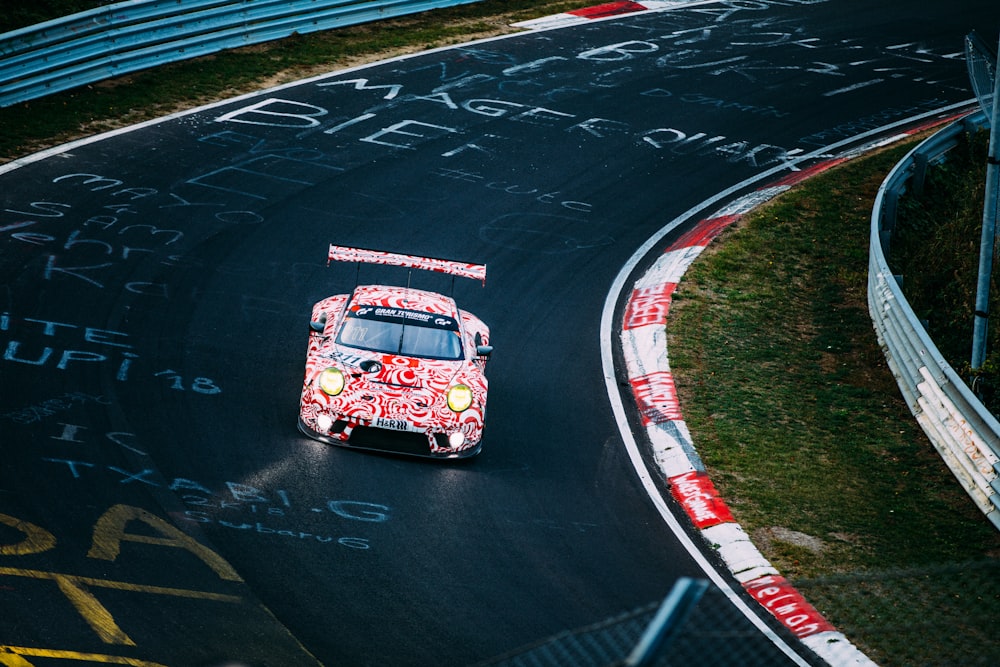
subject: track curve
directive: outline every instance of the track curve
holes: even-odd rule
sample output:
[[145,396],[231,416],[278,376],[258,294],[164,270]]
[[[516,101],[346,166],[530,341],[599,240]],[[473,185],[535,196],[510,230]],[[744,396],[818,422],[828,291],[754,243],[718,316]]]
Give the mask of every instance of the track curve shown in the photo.
[[[666,221],[733,184],[859,131],[970,97],[959,54],[968,16],[997,19],[993,3],[968,1],[945,17],[907,5],[906,14],[857,2],[719,2],[455,47],[320,77],[75,144],[5,167],[0,221],[0,274],[6,287],[0,319],[0,425],[4,458],[0,500],[0,643],[23,655],[98,654],[166,664],[204,664],[231,659],[258,664],[468,664],[661,598],[678,577],[700,575],[698,565],[667,531],[631,467],[604,391],[598,336],[603,300],[623,263]],[[456,299],[489,323],[494,335],[489,422],[482,454],[472,461],[446,465],[340,450],[304,438],[294,428],[310,306],[354,281],[353,272],[324,266],[328,242],[487,263],[487,287],[457,285]],[[757,642],[763,665],[789,659],[768,641]]]

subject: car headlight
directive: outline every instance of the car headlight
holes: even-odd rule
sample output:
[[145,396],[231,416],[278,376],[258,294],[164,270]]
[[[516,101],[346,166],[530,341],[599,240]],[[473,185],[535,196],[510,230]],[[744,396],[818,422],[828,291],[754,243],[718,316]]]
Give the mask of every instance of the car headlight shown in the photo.
[[320,373],[318,381],[319,387],[327,394],[331,396],[335,396],[339,394],[343,391],[345,384],[345,379],[343,374],[339,369],[333,368],[326,368]]
[[316,419],[317,429],[321,434],[328,434],[333,424],[333,418],[327,414],[319,414]]
[[448,391],[447,396],[447,403],[449,408],[456,413],[461,412],[467,409],[471,406],[473,399],[472,391],[467,385],[461,384],[453,385]]

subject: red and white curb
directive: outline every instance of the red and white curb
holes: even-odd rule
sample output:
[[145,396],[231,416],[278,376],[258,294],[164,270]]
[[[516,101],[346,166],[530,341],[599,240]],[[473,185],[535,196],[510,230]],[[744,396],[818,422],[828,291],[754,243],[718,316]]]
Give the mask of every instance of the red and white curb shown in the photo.
[[745,196],[697,224],[670,244],[646,274],[636,282],[625,306],[621,338],[630,386],[657,465],[670,487],[671,494],[703,537],[717,552],[736,579],[753,598],[816,653],[834,665],[875,665],[839,632],[765,559],[733,516],[706,473],[682,416],[667,353],[665,322],[668,316],[673,293],[686,270],[714,238],[753,209],[790,188],[794,183],[844,160],[831,160],[809,170],[797,172],[790,178]]
[[675,498],[704,540],[715,549],[745,591],[816,654],[835,667],[859,666],[875,667],[875,663],[854,646],[765,559],[736,520],[710,480],[683,419],[668,358],[666,328],[673,293],[686,270],[712,240],[746,214],[805,179],[873,149],[946,121],[936,120],[803,169],[744,196],[701,221],[670,244],[652,266],[633,286],[624,309],[621,339],[630,388],[652,451],[653,459]]
[[634,2],[630,0],[621,0],[590,7],[511,24],[512,26],[526,29],[539,30],[578,24],[593,20],[613,17],[631,13],[663,9],[669,7],[684,4],[690,4],[690,0],[644,0],[640,2]]

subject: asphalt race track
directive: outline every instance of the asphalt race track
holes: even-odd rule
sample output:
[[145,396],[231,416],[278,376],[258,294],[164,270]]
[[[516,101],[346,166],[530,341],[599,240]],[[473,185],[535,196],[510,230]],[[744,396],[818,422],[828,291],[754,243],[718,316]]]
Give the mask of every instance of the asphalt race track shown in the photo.
[[[161,665],[214,665],[230,660],[252,665],[469,665],[662,599],[679,577],[700,577],[701,569],[665,526],[632,468],[604,389],[599,342],[601,310],[614,278],[636,249],[674,217],[736,183],[858,134],[971,99],[961,40],[971,28],[995,37],[1000,8],[994,0],[864,2],[857,0],[732,0],[465,45],[321,77],[65,147],[6,167],[0,176],[0,648],[38,665],[112,656]],[[424,461],[345,450],[308,440],[295,429],[311,304],[354,285],[354,267],[325,265],[329,242],[488,264],[487,284],[458,280],[454,296],[493,329],[489,413],[483,453],[464,463]],[[793,660],[734,611],[729,629],[764,665],[793,664]],[[406,280],[405,270],[366,266],[362,282]],[[414,285],[449,291],[450,278],[414,276]]]

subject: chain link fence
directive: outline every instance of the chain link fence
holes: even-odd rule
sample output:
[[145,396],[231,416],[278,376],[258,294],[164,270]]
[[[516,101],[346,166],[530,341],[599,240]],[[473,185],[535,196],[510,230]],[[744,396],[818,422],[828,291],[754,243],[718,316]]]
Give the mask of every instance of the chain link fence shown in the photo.
[[[847,574],[793,582],[797,590],[874,662],[882,667],[994,667],[1000,664],[1000,560],[989,560],[905,570]],[[782,655],[731,603],[720,589],[708,588],[653,663],[657,667],[761,667],[795,663]],[[483,663],[476,667],[622,667],[658,611],[659,601],[640,608],[586,627],[567,631]],[[827,664],[803,647],[802,660],[813,665]],[[792,646],[800,646],[794,638],[788,640]]]
[[[720,589],[708,587],[678,627],[670,628],[672,634],[651,664],[656,667],[732,667],[736,666],[765,667],[794,663],[780,652],[731,602]],[[655,602],[643,607],[586,627],[564,632],[481,664],[476,667],[622,667],[657,613],[661,603]],[[807,653],[807,664],[821,665],[825,664]],[[775,632],[781,634],[783,629],[778,628]]]
[[990,560],[884,572],[849,574],[813,580],[795,582],[796,588],[872,660],[883,667],[907,666],[946,667],[1000,666],[1000,560]]

